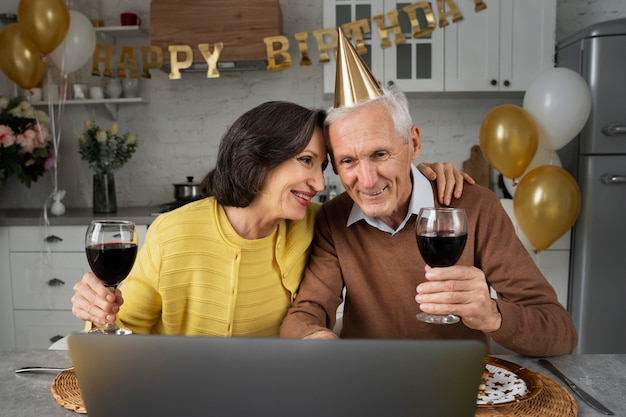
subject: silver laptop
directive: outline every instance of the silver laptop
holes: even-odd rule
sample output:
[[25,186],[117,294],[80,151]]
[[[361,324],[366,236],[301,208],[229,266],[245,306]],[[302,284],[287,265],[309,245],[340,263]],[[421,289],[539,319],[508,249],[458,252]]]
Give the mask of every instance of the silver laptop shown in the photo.
[[149,416],[154,417],[190,416],[277,417],[283,416],[316,417],[450,416],[457,417],[474,417],[478,390],[486,352],[485,345],[478,341],[410,340],[307,340],[268,338],[224,338],[144,335],[116,336],[76,333],[68,338],[69,348],[81,392],[89,417]]

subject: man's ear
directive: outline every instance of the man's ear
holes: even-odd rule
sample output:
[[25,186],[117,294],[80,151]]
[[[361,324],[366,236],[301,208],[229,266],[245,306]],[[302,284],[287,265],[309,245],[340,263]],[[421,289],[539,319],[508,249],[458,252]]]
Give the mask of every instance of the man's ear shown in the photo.
[[410,132],[410,140],[411,150],[410,148],[411,156],[411,160],[413,161],[417,160],[421,153],[421,136],[419,128],[415,125],[413,125]]

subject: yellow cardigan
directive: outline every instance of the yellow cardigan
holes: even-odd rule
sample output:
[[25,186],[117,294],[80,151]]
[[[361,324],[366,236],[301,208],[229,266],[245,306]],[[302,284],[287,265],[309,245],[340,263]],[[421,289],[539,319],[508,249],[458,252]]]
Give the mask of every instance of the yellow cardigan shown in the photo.
[[[212,198],[206,198],[157,217],[150,226],[131,273],[121,286],[124,302],[118,315],[120,325],[138,333],[189,335],[242,336],[232,332],[242,248],[226,235],[233,232],[222,207]],[[280,223],[274,239],[267,242],[274,242],[275,260],[259,259],[259,263],[274,262],[275,279],[280,280],[294,301],[308,258],[314,230],[314,219],[321,205],[313,202],[308,208],[305,218],[299,221],[284,221]],[[276,306],[262,304],[253,308],[253,320],[260,331],[245,336],[277,336],[280,323],[289,306],[288,301],[278,319],[275,314],[273,318],[267,311],[276,310]]]

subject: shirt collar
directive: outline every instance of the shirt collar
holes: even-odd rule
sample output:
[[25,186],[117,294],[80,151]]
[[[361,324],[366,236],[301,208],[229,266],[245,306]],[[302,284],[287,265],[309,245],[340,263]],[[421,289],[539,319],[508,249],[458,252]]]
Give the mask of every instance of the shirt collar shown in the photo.
[[434,198],[431,183],[415,166],[411,165],[412,189],[408,211],[404,219],[397,229],[395,230],[382,221],[380,218],[367,216],[358,205],[353,203],[352,209],[348,218],[346,226],[348,227],[357,222],[363,220],[373,227],[390,234],[394,235],[403,229],[412,214],[418,214],[420,209],[424,207],[434,207]]

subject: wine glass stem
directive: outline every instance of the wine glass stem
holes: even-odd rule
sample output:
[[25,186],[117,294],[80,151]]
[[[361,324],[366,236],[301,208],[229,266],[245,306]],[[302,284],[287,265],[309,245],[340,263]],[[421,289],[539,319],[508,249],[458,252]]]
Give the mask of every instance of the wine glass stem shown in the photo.
[[115,333],[119,330],[119,326],[115,322],[111,323],[108,323],[108,322],[101,326],[101,331],[104,333]]
[[[112,322],[112,323],[107,322],[101,326],[101,330],[105,333],[116,333],[119,329],[119,327],[116,322]],[[116,285],[113,286],[105,285],[106,288],[114,294],[117,287]]]

